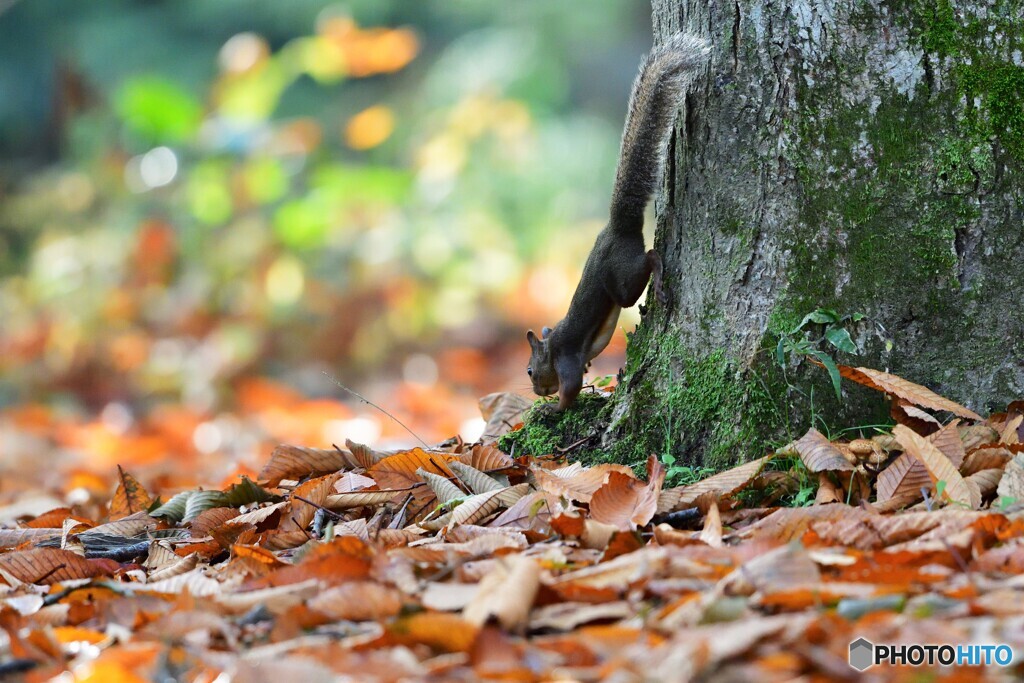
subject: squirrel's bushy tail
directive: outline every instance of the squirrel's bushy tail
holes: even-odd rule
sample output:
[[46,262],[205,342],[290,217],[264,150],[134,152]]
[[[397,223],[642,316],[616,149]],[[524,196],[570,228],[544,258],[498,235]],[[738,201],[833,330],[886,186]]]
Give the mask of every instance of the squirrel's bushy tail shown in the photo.
[[611,206],[611,222],[619,228],[632,229],[642,225],[644,210],[660,181],[667,139],[686,84],[694,71],[706,63],[710,48],[704,39],[693,34],[680,32],[674,35],[666,43],[655,49],[644,59],[633,85],[622,141]]

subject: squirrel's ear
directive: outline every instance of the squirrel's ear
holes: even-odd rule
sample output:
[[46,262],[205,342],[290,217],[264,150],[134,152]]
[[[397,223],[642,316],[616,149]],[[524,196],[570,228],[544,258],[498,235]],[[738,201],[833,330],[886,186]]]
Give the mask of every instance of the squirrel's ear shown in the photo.
[[538,340],[533,330],[531,329],[527,331],[526,337],[531,346],[532,347],[537,346]]
[[546,339],[552,331],[553,330],[549,327],[543,327],[542,330],[542,338]]

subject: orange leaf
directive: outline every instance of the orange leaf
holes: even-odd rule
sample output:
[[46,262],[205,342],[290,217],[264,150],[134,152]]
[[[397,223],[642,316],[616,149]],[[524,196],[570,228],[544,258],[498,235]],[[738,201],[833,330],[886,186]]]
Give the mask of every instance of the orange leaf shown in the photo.
[[148,511],[152,503],[150,496],[137,480],[125,471],[118,464],[119,483],[110,505],[110,520],[116,520],[121,519],[135,513]]
[[281,523],[278,528],[281,531],[292,531],[305,530],[313,520],[317,511],[317,506],[324,506],[328,495],[333,492],[334,485],[340,475],[338,472],[325,476],[309,480],[297,487],[292,493],[290,499],[290,509],[282,515]]
[[69,551],[52,548],[38,548],[30,550],[10,553],[0,556],[0,568],[19,580],[28,583],[36,583],[48,585],[65,581],[112,574],[118,567],[117,563],[109,560],[90,560]]
[[607,463],[584,469],[574,466],[565,467],[558,470],[547,470],[535,467],[532,471],[539,487],[544,490],[556,495],[580,502],[589,502],[596,491],[604,485],[612,473],[617,473],[634,479],[631,469],[623,465]]
[[855,382],[905,400],[916,405],[934,410],[945,411],[980,422],[984,419],[976,413],[919,385],[892,374],[868,368],[839,365],[839,369],[842,376]]
[[67,644],[75,642],[86,642],[92,644],[96,644],[104,641],[107,637],[104,633],[90,629],[68,626],[54,627],[52,630],[54,636],[57,641],[63,644]]
[[628,531],[647,524],[657,511],[658,497],[665,474],[664,468],[653,454],[649,459],[648,466],[651,476],[650,482],[646,484],[619,472],[613,472],[609,475],[607,483],[595,492],[590,502],[591,519],[612,525],[621,531]]
[[260,472],[259,479],[272,487],[277,485],[282,479],[303,477],[312,474],[332,473],[352,466],[344,451],[332,449],[316,449],[282,444],[275,448],[270,459]]
[[446,477],[454,476],[446,464],[453,456],[443,453],[429,453],[420,448],[394,454],[383,459],[367,470],[366,474],[375,479],[382,489],[406,489],[418,484],[421,485],[411,491],[419,506],[424,505],[435,497],[429,486],[422,485],[422,479],[415,473],[421,468],[428,472]]
[[477,627],[456,615],[442,612],[420,612],[398,620],[390,626],[390,632],[402,642],[410,644],[424,644],[436,649],[449,652],[467,652],[472,645],[477,633]]

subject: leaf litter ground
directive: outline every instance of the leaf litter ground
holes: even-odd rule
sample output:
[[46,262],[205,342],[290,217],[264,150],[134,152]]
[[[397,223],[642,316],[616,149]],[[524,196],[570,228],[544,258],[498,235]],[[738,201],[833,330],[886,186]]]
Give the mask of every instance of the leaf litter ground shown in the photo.
[[[509,457],[490,442],[384,452],[349,441],[344,449],[278,445],[255,478],[242,476],[223,488],[191,489],[160,501],[120,466],[112,477],[113,496],[88,511],[71,506],[27,513],[14,502],[0,511],[0,674],[25,680],[136,681],[420,680],[629,681],[856,679],[847,661],[848,644],[862,636],[876,643],[1003,643],[1024,651],[1024,402],[986,419],[909,381],[867,368],[841,368],[843,376],[891,395],[896,428],[873,438],[836,443],[814,430],[777,452],[689,485],[664,489],[665,468],[652,456],[645,481],[621,464],[585,466],[553,457]],[[814,505],[796,508],[769,506],[796,480],[772,464],[799,460],[818,485]],[[943,680],[1015,677],[1022,672],[1017,661],[1009,668],[935,669]],[[512,420],[499,399],[490,398],[488,439],[496,438]],[[868,672],[879,680],[918,679],[921,668],[876,666]],[[944,423],[925,409],[955,416]]]

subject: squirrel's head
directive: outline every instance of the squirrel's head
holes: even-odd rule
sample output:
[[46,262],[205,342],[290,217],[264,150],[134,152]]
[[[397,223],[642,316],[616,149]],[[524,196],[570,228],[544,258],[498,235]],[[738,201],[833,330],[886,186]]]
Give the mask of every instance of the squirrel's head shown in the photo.
[[559,381],[554,365],[548,339],[551,332],[551,328],[543,327],[541,338],[537,337],[532,329],[527,332],[527,339],[531,347],[531,355],[527,371],[532,383],[534,392],[540,396],[546,396],[556,393],[559,388]]

